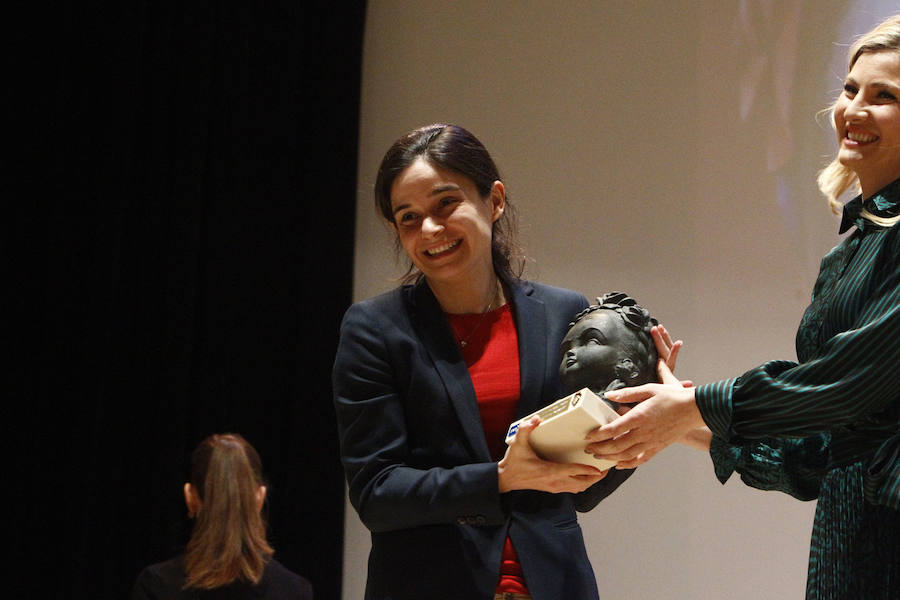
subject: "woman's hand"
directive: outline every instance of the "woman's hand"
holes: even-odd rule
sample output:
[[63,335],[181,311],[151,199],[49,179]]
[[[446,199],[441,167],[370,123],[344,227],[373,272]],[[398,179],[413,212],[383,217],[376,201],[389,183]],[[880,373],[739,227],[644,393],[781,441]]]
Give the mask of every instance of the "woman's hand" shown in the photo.
[[663,360],[666,364],[669,370],[674,373],[678,355],[683,343],[681,340],[673,341],[669,333],[664,326],[660,324],[651,328],[650,332],[657,350],[659,359]]
[[[657,350],[658,358],[664,362],[670,373],[674,373],[677,361],[680,351],[683,347],[683,340],[673,341],[667,329],[661,324],[651,328],[651,335]],[[681,380],[682,387],[693,387],[693,382],[690,380]],[[660,381],[666,382],[663,375],[660,371]]]
[[695,401],[694,387],[687,387],[674,376],[664,360],[659,360],[659,371],[662,384],[649,384],[607,392],[606,396],[609,400],[623,404],[639,403],[618,419],[591,432],[585,439],[589,442],[586,450],[599,458],[617,461],[617,468],[633,468],[645,462],[667,446],[677,441],[691,439],[690,432],[705,426]]
[[[673,341],[669,333],[665,327],[661,324],[651,328],[651,334],[657,350],[658,358],[665,363],[671,373],[674,373],[678,355],[683,346],[683,340]],[[689,380],[684,380],[680,383],[685,387],[693,387],[693,382]],[[660,380],[663,381],[663,376],[660,374]]]
[[[658,353],[659,359],[663,361],[670,372],[674,373],[676,363],[679,352],[683,345],[681,340],[673,341],[669,333],[664,326],[661,324],[650,329]],[[712,435],[710,429],[705,426],[690,430],[677,441],[682,444],[687,445],[705,451],[709,451]],[[668,373],[663,373],[660,369],[660,380],[664,383],[676,383],[668,379]],[[679,382],[683,387],[693,387],[693,382],[689,380],[683,380]],[[625,415],[627,409],[619,413]]]
[[602,471],[592,466],[579,464],[561,464],[543,460],[535,453],[530,444],[530,435],[541,421],[536,417],[520,426],[513,441],[509,445],[503,458],[498,464],[498,480],[500,493],[521,489],[528,489],[556,493],[566,492],[578,493],[583,491],[606,476],[608,470]]

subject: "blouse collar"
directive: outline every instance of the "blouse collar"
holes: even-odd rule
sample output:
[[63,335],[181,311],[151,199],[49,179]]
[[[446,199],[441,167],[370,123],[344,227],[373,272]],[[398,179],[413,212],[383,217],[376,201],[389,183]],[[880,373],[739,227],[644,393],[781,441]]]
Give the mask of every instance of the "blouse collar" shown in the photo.
[[900,178],[880,190],[875,194],[864,200],[860,195],[844,205],[842,220],[839,233],[843,233],[853,225],[862,230],[869,228],[879,229],[884,227],[866,218],[864,211],[876,217],[888,219],[900,216]]

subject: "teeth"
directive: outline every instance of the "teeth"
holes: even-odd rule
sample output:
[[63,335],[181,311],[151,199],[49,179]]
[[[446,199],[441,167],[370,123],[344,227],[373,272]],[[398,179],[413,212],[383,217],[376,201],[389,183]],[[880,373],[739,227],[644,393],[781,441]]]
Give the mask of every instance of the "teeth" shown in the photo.
[[847,131],[847,138],[853,141],[863,143],[867,143],[877,140],[878,136],[855,132],[851,132]]
[[426,250],[425,253],[431,256],[444,252],[458,245],[459,240],[457,240],[452,242],[433,248]]

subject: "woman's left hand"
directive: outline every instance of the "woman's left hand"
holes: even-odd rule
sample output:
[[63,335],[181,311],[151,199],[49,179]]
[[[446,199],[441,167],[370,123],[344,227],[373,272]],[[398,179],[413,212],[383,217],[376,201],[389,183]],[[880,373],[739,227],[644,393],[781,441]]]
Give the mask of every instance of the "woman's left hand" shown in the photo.
[[[680,351],[683,347],[683,340],[673,341],[667,329],[661,324],[652,327],[650,332],[656,348],[659,359],[663,361],[668,369],[669,373],[664,373],[658,369],[660,381],[666,383],[666,377],[674,373],[676,364]],[[693,387],[693,382],[690,380],[681,380],[680,382],[683,387]],[[619,413],[624,415],[627,409]]]
[[587,451],[600,458],[617,462],[617,468],[633,468],[647,461],[663,449],[682,438],[690,431],[705,425],[695,401],[695,388],[687,387],[675,377],[664,360],[659,360],[659,371],[662,384],[649,384],[612,391],[605,394],[609,400],[623,404],[639,403],[624,415],[606,425],[594,430],[585,437],[588,442]]

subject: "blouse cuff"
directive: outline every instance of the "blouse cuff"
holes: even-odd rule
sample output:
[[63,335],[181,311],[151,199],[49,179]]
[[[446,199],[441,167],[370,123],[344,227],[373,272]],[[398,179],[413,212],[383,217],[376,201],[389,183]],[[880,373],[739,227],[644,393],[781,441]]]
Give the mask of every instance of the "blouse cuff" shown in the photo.
[[695,400],[702,417],[705,422],[715,436],[727,440],[732,439],[733,433],[731,428],[732,416],[732,391],[737,378],[733,378],[698,386],[695,390]]
[[713,463],[715,475],[722,484],[726,483],[732,474],[736,469],[742,453],[742,447],[730,444],[723,439],[717,436],[713,436],[710,445],[709,453]]

